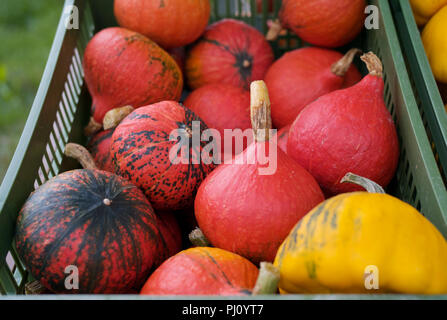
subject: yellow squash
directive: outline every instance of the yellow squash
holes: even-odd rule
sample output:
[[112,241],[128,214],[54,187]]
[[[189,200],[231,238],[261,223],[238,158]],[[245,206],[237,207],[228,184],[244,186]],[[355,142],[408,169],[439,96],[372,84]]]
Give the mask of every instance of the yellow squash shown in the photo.
[[279,285],[281,293],[394,293],[433,294],[447,293],[447,243],[439,231],[421,214],[414,208],[398,199],[386,194],[359,192],[337,195],[327,200],[307,214],[294,228],[282,244],[273,263],[279,268],[281,277]]
[[419,26],[425,25],[434,14],[440,9],[447,4],[447,0],[410,0],[410,1],[416,21]]
[[422,33],[422,40],[433,72],[436,79],[440,82],[447,83],[447,4],[433,16],[425,27]]

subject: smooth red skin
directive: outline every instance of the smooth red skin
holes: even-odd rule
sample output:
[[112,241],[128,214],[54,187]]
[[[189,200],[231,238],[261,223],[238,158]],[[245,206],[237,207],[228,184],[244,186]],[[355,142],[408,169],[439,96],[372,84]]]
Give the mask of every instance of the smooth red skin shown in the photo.
[[[247,89],[252,81],[264,79],[265,74],[274,60],[273,51],[263,35],[255,28],[243,22],[232,19],[224,19],[209,26],[200,40],[191,49],[187,56],[186,65],[186,75],[189,87],[192,89],[196,89],[207,84],[217,83],[224,84],[229,84]],[[253,58],[251,73],[244,76],[236,65],[237,61],[236,54],[241,53],[247,54]]]
[[[266,148],[277,148],[277,171],[271,175],[259,175],[258,168],[265,167],[248,159],[254,159],[256,152],[262,143],[253,143],[242,153],[236,156],[233,164],[222,164],[214,170],[200,186],[195,201],[195,214],[200,228],[206,237],[215,246],[239,254],[256,264],[263,261],[273,261],[278,248],[295,224],[309,211],[324,200],[323,194],[315,179],[296,162],[285,154],[273,143],[267,142]],[[244,164],[237,164],[239,160]]]
[[[221,151],[224,152],[224,141],[225,129],[241,129],[242,131],[251,128],[250,111],[250,93],[242,88],[223,84],[210,84],[197,89],[190,94],[184,102],[184,105],[190,109],[195,113],[206,123],[208,127],[216,129],[220,132],[221,138]],[[248,142],[243,145],[243,149],[247,148]],[[232,155],[235,155],[235,148],[233,148]]]
[[331,70],[332,65],[341,59],[343,55],[337,51],[312,47],[306,47],[289,52],[285,54],[270,67],[265,77],[265,81],[268,88],[271,102],[271,113],[273,124],[276,128],[281,128],[292,123],[304,107],[315,100],[319,97],[332,91],[340,89],[345,86],[349,86],[361,80],[361,75],[355,66],[351,65],[345,77],[336,76]]
[[149,278],[140,293],[147,295],[247,295],[254,286],[258,275],[258,269],[249,261],[240,256],[217,248],[202,247],[198,247],[183,251],[172,257],[160,266]]
[[84,56],[84,67],[85,79],[93,100],[93,107],[92,111],[95,121],[101,124],[105,114],[111,109],[127,105],[131,105],[135,108],[166,100],[179,100],[183,89],[183,79],[181,71],[172,57],[152,41],[137,33],[123,28],[114,27],[102,30],[91,39],[86,48]]
[[351,184],[339,184],[340,179],[347,173],[351,172],[370,179],[382,186],[386,187],[394,175],[398,163],[399,149],[397,134],[392,118],[385,106],[383,98],[384,83],[381,77],[367,75],[361,82],[351,88],[335,91],[320,98],[302,111],[293,124],[289,132],[288,149],[288,155],[292,157],[314,176],[327,196],[335,195],[340,193],[363,190],[361,187]]
[[110,129],[108,130],[104,130],[97,133],[91,138],[87,146],[88,149],[94,159],[95,163],[99,169],[111,172],[114,172],[114,168],[111,155],[110,157],[110,150],[111,140],[114,129]]
[[[202,157],[199,164],[193,164],[190,158],[188,164],[179,163],[172,165],[169,156],[170,151],[178,142],[170,139],[170,134],[179,129],[179,124],[184,124],[194,121],[201,121],[193,112],[174,101],[165,101],[159,103],[143,107],[135,110],[122,121],[116,128],[112,137],[111,154],[116,173],[128,179],[143,190],[154,208],[158,210],[180,210],[192,204],[193,197],[199,185],[210,171],[214,169],[214,164],[205,164]],[[191,157],[197,158],[197,154],[190,151]],[[201,122],[201,130],[207,129],[203,122]],[[201,150],[205,143],[200,146]]]
[[115,0],[114,5],[114,10],[115,16],[120,26],[136,31],[146,36],[157,43],[164,48],[173,48],[183,46],[191,43],[198,39],[205,29],[208,23],[210,15],[210,5],[209,0],[153,0],[149,1],[141,0]]
[[287,148],[288,138],[289,132],[291,125],[287,125],[278,131],[277,136],[277,144],[284,153],[287,153]]
[[290,29],[300,37],[304,41],[317,46],[332,48],[343,46],[353,40],[361,31],[363,27],[365,16],[364,12],[366,5],[366,0],[283,0],[280,12],[280,19],[283,26]]

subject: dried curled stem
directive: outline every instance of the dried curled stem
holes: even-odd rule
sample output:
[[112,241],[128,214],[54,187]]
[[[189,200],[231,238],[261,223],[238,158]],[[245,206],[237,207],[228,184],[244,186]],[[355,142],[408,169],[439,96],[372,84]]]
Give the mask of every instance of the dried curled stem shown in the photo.
[[374,76],[383,77],[383,67],[380,59],[372,52],[368,52],[360,57],[361,59],[366,65],[370,74]]
[[84,169],[97,169],[97,167],[94,160],[91,155],[86,148],[78,144],[72,143],[68,143],[65,148],[65,155],[71,158],[78,160],[78,161]]
[[89,123],[88,124],[84,129],[84,134],[88,137],[94,135],[94,134],[102,129],[102,125],[99,123],[95,121],[93,117],[90,117]]
[[128,105],[123,107],[113,109],[107,112],[104,117],[103,122],[103,129],[106,130],[114,128],[126,117],[132,112],[135,110],[132,106]]
[[334,74],[341,77],[345,76],[345,75],[351,66],[354,59],[356,55],[363,53],[360,49],[354,48],[352,49],[351,49],[344,55],[342,59],[332,65],[331,70]]
[[283,27],[278,19],[275,20],[270,22],[268,31],[265,38],[266,38],[267,41],[273,41],[277,40],[278,37],[283,29]]

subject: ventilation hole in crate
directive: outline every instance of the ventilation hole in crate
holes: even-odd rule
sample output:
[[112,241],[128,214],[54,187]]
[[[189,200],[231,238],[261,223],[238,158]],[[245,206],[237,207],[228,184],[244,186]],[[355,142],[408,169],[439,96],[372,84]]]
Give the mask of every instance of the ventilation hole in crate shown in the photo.
[[413,188],[413,189],[411,197],[411,202],[414,203],[416,202],[417,194],[417,189],[414,185]]
[[34,185],[34,190],[36,190],[40,185],[37,179],[34,181],[33,187]]
[[71,128],[71,124],[74,120],[74,114],[67,99],[65,92],[63,92],[62,95],[62,100],[60,103],[60,110],[62,115],[67,122],[66,121],[67,128]]
[[53,129],[55,136],[55,141],[57,142],[59,149],[62,153],[64,152],[65,144],[64,138],[62,133],[61,135],[57,122],[54,122],[53,125]]
[[62,92],[62,99],[66,107],[67,114],[74,114],[76,110],[75,98],[74,100],[73,97],[77,97],[77,94],[73,96],[72,93],[69,88],[70,86],[68,82],[66,82],[65,85],[65,90],[66,91]]
[[80,68],[78,64],[78,62],[75,55],[74,54],[72,58],[72,62],[74,77],[80,89],[82,87],[83,83],[83,77],[81,71],[80,73]]
[[[62,119],[60,114],[62,109],[61,104],[60,107],[59,111],[57,111],[56,116],[56,122],[58,125],[59,130],[60,128],[60,132],[64,141],[64,146],[65,148],[65,144],[68,139],[68,124],[67,122],[67,126]],[[65,121],[67,121],[66,119]]]
[[409,172],[409,166],[410,168],[409,163],[407,159],[405,166],[405,171],[404,169],[405,176],[407,176]]
[[416,209],[420,212],[425,216],[425,214],[421,212],[421,203],[419,199],[416,204]]
[[[68,118],[65,112],[64,107],[62,102],[61,100],[59,107],[59,111],[57,112],[61,115],[59,117],[63,120],[60,120],[60,124],[64,126],[63,127],[68,137],[68,132],[70,132],[70,125],[71,121]],[[58,120],[59,122],[59,119]]]
[[78,49],[76,47],[75,50],[74,55],[73,57],[76,62],[77,60],[77,66],[81,76],[81,79],[85,78],[84,77],[84,71],[82,65],[82,60]]
[[413,185],[413,175],[410,173],[408,181],[408,186],[410,189]]
[[39,167],[38,172],[38,179],[39,185],[41,185],[45,183],[46,181],[47,180],[41,167]]
[[50,163],[50,165],[55,176],[56,175],[57,175],[59,171],[59,166],[61,162],[58,157],[57,152],[54,152],[51,148],[49,142],[46,146],[46,154],[48,159]]
[[6,256],[6,263],[9,269],[9,270],[13,271],[13,270],[15,266],[14,260],[10,251],[9,250]]
[[47,159],[46,158],[45,153],[44,156],[42,158],[42,164],[43,170],[45,174],[48,179],[50,179],[55,175],[52,172],[52,168],[51,168]]
[[70,73],[67,76],[67,82],[65,83],[66,87],[66,89],[68,85],[69,90],[67,88],[65,94],[66,93],[73,108],[74,111],[75,109],[75,105],[77,101],[77,97],[78,97],[80,93],[80,88],[79,91],[73,83],[72,76]]
[[69,80],[72,82],[73,86],[74,90],[75,89],[73,97],[73,99],[74,97],[73,102],[77,103],[76,102],[75,100],[77,96],[78,97],[81,91],[81,86],[75,71],[73,61],[70,67]]

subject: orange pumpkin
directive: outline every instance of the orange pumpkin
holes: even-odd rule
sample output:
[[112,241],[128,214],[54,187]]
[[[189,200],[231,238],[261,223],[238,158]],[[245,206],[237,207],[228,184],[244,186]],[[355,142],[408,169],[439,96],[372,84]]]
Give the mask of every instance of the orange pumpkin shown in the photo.
[[209,0],[115,0],[114,5],[114,12],[119,25],[143,34],[161,46],[166,49],[183,46],[193,42],[202,34],[208,23],[210,14],[210,5]]
[[140,294],[153,295],[243,295],[252,294],[250,292],[255,285],[259,272],[255,265],[246,259],[236,254],[221,249],[208,247],[197,247],[185,250],[172,257],[167,260],[151,275],[142,289]]

